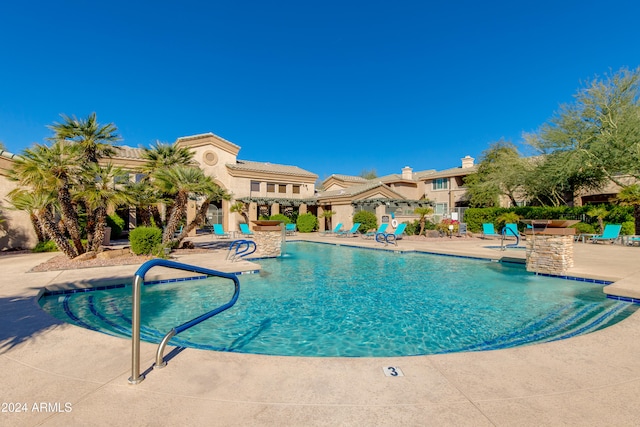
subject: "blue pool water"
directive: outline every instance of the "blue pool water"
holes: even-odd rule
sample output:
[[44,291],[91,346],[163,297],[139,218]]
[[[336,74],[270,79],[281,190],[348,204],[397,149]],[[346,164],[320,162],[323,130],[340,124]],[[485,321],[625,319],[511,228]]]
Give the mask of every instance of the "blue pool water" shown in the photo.
[[[529,273],[520,265],[416,253],[397,253],[301,242],[287,244],[288,257],[260,260],[262,273],[240,276],[241,292],[237,304],[228,310],[174,337],[170,343],[179,346],[237,352],[277,355],[372,357],[416,355],[505,348],[572,337],[608,326],[630,315],[638,307],[630,303],[606,299],[601,284],[539,276]],[[231,281],[218,278],[144,286],[142,293],[142,339],[157,343],[170,329],[228,301],[234,292]],[[131,286],[71,294],[45,295],[40,301],[42,307],[53,315],[70,323],[119,336],[130,336]]]

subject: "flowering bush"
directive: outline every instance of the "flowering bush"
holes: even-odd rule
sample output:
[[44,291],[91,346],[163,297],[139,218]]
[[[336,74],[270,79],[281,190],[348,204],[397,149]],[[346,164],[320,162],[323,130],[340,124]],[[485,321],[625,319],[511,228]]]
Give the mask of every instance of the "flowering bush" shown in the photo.
[[[441,233],[446,234],[453,233],[457,233],[459,228],[459,221],[457,220],[448,219],[444,219],[436,225],[436,229]],[[449,226],[453,225],[453,230],[450,230]]]

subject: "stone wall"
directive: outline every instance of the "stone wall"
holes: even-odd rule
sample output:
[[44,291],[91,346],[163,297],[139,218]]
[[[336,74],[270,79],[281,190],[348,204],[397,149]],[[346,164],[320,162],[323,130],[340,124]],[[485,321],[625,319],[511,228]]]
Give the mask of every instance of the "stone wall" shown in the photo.
[[277,257],[281,255],[282,240],[283,238],[281,229],[277,231],[254,231],[254,238],[257,248],[256,253],[251,256],[262,257]]
[[570,235],[551,235],[537,234],[527,236],[526,245],[526,267],[527,271],[547,274],[562,275],[566,274],[569,268],[574,267],[573,252],[574,236]]

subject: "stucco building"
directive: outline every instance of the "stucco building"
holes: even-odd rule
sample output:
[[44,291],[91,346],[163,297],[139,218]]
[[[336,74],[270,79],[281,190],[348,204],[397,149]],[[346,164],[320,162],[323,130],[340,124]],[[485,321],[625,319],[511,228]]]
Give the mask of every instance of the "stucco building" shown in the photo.
[[[431,205],[435,208],[436,217],[447,215],[462,203],[464,192],[463,180],[466,175],[475,172],[474,159],[469,156],[463,158],[460,166],[442,171],[426,170],[415,172],[408,165],[398,173],[369,180],[356,176],[332,175],[323,182],[320,189],[316,188],[317,174],[295,166],[238,159],[241,147],[214,134],[209,133],[178,138],[176,146],[188,148],[194,153],[194,159],[202,170],[231,195],[231,200],[224,200],[208,209],[207,222],[222,224],[226,231],[239,230],[239,223],[246,220],[239,214],[230,212],[230,206],[239,201],[245,204],[249,221],[279,213],[288,214],[294,210],[300,213],[310,212],[319,217],[326,211],[334,212],[332,223],[342,222],[345,227],[353,225],[353,215],[360,210],[368,210],[375,213],[379,222],[396,219],[400,222],[415,219],[414,210],[416,206]],[[16,154],[0,152],[0,196],[2,200],[3,230],[0,239],[0,249],[20,247],[32,247],[37,242],[28,215],[24,212],[9,210],[6,196],[16,185],[6,178]],[[130,180],[135,182],[143,178],[138,169],[144,164],[143,149],[122,146],[109,161],[130,171]],[[136,226],[136,208],[118,208],[129,229]],[[194,218],[198,201],[191,200],[188,209],[188,218]],[[327,221],[319,220],[320,230],[324,230],[328,225]]]

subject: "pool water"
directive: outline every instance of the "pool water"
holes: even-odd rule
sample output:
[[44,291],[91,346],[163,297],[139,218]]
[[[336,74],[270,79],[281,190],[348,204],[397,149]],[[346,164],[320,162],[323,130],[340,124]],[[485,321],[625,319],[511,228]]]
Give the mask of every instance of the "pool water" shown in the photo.
[[[169,344],[187,347],[258,354],[304,356],[375,357],[417,355],[496,349],[562,339],[598,330],[624,319],[636,309],[637,305],[605,298],[601,284],[539,276],[526,272],[523,265],[418,253],[398,253],[303,242],[288,243],[286,257],[260,260],[261,274],[242,275],[240,298],[232,308],[174,337]],[[170,329],[230,300],[233,293],[232,281],[217,278],[144,286],[142,293],[142,339],[158,343]],[[118,336],[131,336],[131,286],[122,288],[44,297],[39,301],[45,310],[65,321]]]

